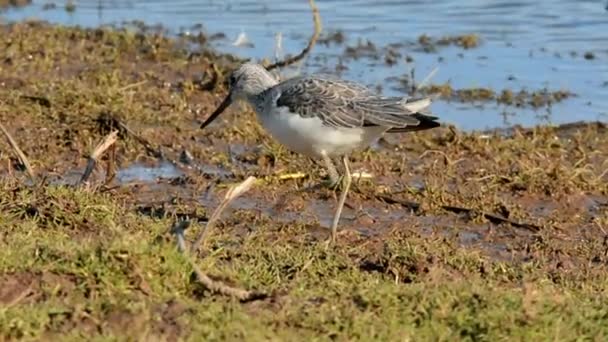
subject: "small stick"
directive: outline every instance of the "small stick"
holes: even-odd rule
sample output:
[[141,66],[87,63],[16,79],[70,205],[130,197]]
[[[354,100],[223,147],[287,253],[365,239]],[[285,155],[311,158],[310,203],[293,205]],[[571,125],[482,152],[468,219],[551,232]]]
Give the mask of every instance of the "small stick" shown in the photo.
[[138,82],[130,84],[129,84],[120,88],[118,88],[118,91],[121,92],[134,88],[138,87],[147,83],[147,80],[143,80]]
[[13,171],[12,164],[10,159],[7,159],[7,172],[10,177],[14,176],[13,175]]
[[29,161],[16,142],[1,122],[0,124],[0,129],[3,133],[7,139],[10,145],[22,163],[25,167],[29,177],[30,177],[31,181],[35,183],[36,179],[33,169]]
[[246,290],[233,287],[230,286],[218,281],[215,281],[208,276],[203,272],[188,258],[193,269],[197,277],[198,281],[202,284],[208,289],[213,292],[229,296],[234,297],[244,302],[253,300],[266,298],[268,296],[266,294],[259,292]]
[[110,184],[115,177],[116,175],[115,169],[116,155],[116,146],[114,143],[110,148],[108,162],[107,160],[106,169],[106,176],[104,181],[104,185],[106,185]]
[[163,152],[159,149],[155,149],[151,143],[144,138],[139,135],[131,129],[123,122],[117,118],[113,117],[117,124],[142,145],[143,145],[147,152],[156,158],[161,159],[163,158]]
[[196,265],[190,255],[185,245],[184,230],[190,225],[190,221],[183,221],[176,224],[172,230],[172,232],[176,235],[178,247],[181,253],[191,266],[195,274],[198,281],[210,291],[216,293],[236,298],[243,302],[265,298],[268,296],[261,292],[251,291],[230,286],[218,281],[213,280]]
[[275,61],[279,61],[283,54],[282,41],[282,34],[283,33],[279,32],[275,35]]
[[415,86],[415,91],[417,91],[419,90],[427,83],[432,79],[439,69],[439,66],[436,66],[419,84]]
[[111,146],[117,141],[118,135],[118,131],[116,130],[110,133],[103,139],[101,143],[97,145],[93,152],[90,156],[85,171],[78,184],[80,185],[86,182],[92,173],[99,157]]
[[239,197],[250,189],[256,179],[255,177],[251,176],[246,179],[246,180],[239,184],[230,188],[226,194],[224,199],[216,209],[213,213],[204,229],[200,231],[192,245],[190,250],[196,250],[205,240],[210,233],[213,228],[223,212],[235,199]]
[[281,68],[295,63],[304,58],[312,49],[315,45],[320,34],[322,29],[322,25],[318,8],[316,5],[314,0],[308,0],[313,13],[314,29],[313,33],[309,41],[307,46],[297,55],[286,59],[282,61],[277,62],[266,67],[267,70],[272,70],[276,68]]

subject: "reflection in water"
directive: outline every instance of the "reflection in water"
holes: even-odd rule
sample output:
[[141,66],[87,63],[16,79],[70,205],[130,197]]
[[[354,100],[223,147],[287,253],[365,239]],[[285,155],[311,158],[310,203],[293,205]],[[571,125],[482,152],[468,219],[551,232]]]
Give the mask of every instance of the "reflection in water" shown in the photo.
[[176,178],[182,175],[182,172],[172,164],[167,162],[162,162],[160,165],[148,166],[141,164],[134,164],[124,169],[118,171],[116,178],[120,183],[139,182],[152,182],[160,178]]
[[[450,82],[454,88],[488,87],[497,90],[570,90],[579,96],[537,111],[487,103],[483,105],[438,102],[433,108],[443,120],[465,129],[480,129],[514,124],[559,123],[583,120],[606,120],[608,109],[607,87],[608,81],[608,15],[604,9],[605,2],[598,0],[513,1],[495,0],[380,1],[356,0],[325,0],[318,2],[326,33],[340,31],[346,36],[346,44],[353,46],[360,39],[373,42],[381,51],[380,58],[344,59],[344,44],[319,44],[306,63],[305,73],[323,70],[335,71],[341,61],[346,68],[342,76],[375,86],[380,85],[386,95],[404,94],[397,83],[398,78],[414,70],[419,80],[439,65],[439,71],[433,80],[434,84]],[[222,51],[255,58],[275,56],[275,36],[281,32],[284,53],[298,52],[305,44],[312,27],[308,4],[304,1],[252,0],[208,1],[182,0],[138,0],[124,1],[80,0],[74,12],[68,12],[61,6],[43,11],[45,1],[34,1],[33,5],[8,11],[0,16],[13,20],[35,17],[71,25],[95,26],[141,20],[151,25],[162,24],[172,33],[195,32],[201,27],[208,33],[224,32],[227,38],[213,43]],[[480,48],[466,50],[456,47],[446,47],[432,53],[413,49],[413,45],[422,34],[434,37],[475,32],[483,38]],[[395,43],[400,56],[392,66],[384,63],[383,47]],[[253,44],[238,46],[231,44],[244,31]]]

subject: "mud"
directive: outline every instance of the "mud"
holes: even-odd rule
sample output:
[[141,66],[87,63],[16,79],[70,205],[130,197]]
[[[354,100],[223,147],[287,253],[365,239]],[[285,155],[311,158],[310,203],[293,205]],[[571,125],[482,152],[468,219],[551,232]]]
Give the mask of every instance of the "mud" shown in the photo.
[[[326,302],[345,303],[338,286],[334,295],[293,292],[299,278],[315,283],[323,273],[340,284],[352,284],[336,270],[348,270],[358,277],[399,285],[460,284],[467,278],[479,278],[480,296],[491,302],[493,289],[484,287],[488,282],[509,293],[523,279],[539,287],[548,278],[556,288],[590,299],[588,291],[572,284],[597,288],[605,284],[608,213],[608,128],[603,123],[579,123],[555,127],[513,128],[508,131],[462,132],[449,126],[418,133],[386,136],[376,147],[353,154],[351,169],[370,173],[373,178],[356,180],[341,221],[338,246],[312,263],[307,261],[328,232],[337,195],[333,190],[317,186],[324,176],[324,169],[311,160],[286,150],[266,135],[249,107],[235,105],[204,132],[197,127],[226,94],[225,77],[239,62],[211,51],[200,38],[197,50],[193,50],[186,37],[171,39],[161,34],[112,29],[74,29],[38,23],[22,23],[0,27],[0,118],[32,163],[39,182],[28,188],[22,166],[4,140],[0,144],[2,243],[5,249],[19,241],[26,255],[36,255],[27,271],[20,256],[8,249],[0,274],[0,303],[39,305],[40,318],[18,327],[0,323],[6,336],[60,336],[76,326],[85,332],[120,333],[130,328],[145,336],[186,337],[198,332],[214,337],[211,327],[222,324],[224,316],[214,321],[192,297],[209,304],[217,312],[237,304],[219,301],[171,270],[176,268],[185,273],[172,247],[167,230],[172,220],[189,218],[203,226],[229,186],[252,176],[259,178],[255,186],[225,213],[205,267],[250,286],[264,287],[278,293],[268,302],[236,309],[246,322],[252,310],[285,334],[304,332],[332,336],[332,330],[302,319],[302,314]],[[120,138],[113,151],[103,156],[86,192],[72,192],[95,145],[112,129],[120,130]],[[486,94],[456,92],[456,96],[536,105],[562,99],[566,93],[518,94],[490,91]],[[350,310],[372,312],[374,300],[356,295],[340,311],[355,322]],[[145,304],[139,315],[136,308],[102,300],[105,295]],[[472,49],[478,41],[461,38],[444,42]],[[45,312],[48,304],[64,297],[65,310]],[[205,317],[208,326],[188,326],[186,316]],[[363,41],[354,53],[375,52],[375,45]],[[26,242],[23,228],[34,226],[34,240]],[[327,44],[339,43],[344,39],[337,33],[327,38]],[[285,312],[284,321],[268,318],[278,312]],[[84,295],[89,305],[76,306]],[[238,329],[223,336],[241,336]],[[432,334],[420,327],[419,334]],[[141,138],[152,145],[143,147]]]
[[4,0],[0,1],[0,9],[5,9],[9,7],[21,7],[25,6],[30,5],[32,1],[30,0]]

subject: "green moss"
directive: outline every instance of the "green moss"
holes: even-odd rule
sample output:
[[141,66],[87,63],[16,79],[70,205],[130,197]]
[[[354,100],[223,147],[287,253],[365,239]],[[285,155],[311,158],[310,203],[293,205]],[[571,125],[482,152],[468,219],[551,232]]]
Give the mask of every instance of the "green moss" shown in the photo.
[[[211,295],[191,280],[189,267],[177,252],[167,232],[171,220],[156,220],[128,212],[108,196],[91,194],[65,188],[48,187],[37,192],[3,183],[1,228],[4,233],[0,269],[4,302],[13,304],[0,311],[0,330],[5,336],[38,338],[50,334],[146,337],[161,336],[163,331],[183,337],[232,339],[241,338],[397,339],[406,336],[418,339],[462,339],[549,338],[570,339],[579,337],[602,338],[606,336],[606,300],[597,295],[606,281],[586,275],[590,269],[573,270],[557,282],[544,270],[550,260],[522,263],[498,262],[445,240],[398,233],[386,238],[381,248],[361,247],[355,252],[346,244],[325,253],[316,242],[310,241],[305,227],[276,225],[270,221],[260,223],[256,232],[240,238],[229,230],[213,238],[212,253],[199,263],[205,270],[248,288],[263,289],[275,294],[271,300],[244,304]],[[66,215],[88,211],[89,232],[75,232],[73,222],[44,223],[55,214],[43,210],[31,212],[42,204]]]
[[515,92],[509,89],[498,91],[488,88],[471,88],[455,89],[448,83],[444,84],[433,84],[428,86],[422,87],[421,92],[427,94],[437,94],[445,99],[463,102],[482,102],[495,101],[496,103],[520,107],[529,106],[536,108],[542,107],[559,102],[576,95],[568,91],[564,90],[549,91],[545,89],[537,91],[532,91],[522,90]]
[[478,34],[467,34],[451,36],[445,36],[437,39],[425,34],[418,37],[418,43],[422,46],[425,51],[429,52],[433,52],[437,50],[437,47],[442,46],[452,45],[460,47],[464,49],[470,49],[475,48],[479,46],[481,40]]

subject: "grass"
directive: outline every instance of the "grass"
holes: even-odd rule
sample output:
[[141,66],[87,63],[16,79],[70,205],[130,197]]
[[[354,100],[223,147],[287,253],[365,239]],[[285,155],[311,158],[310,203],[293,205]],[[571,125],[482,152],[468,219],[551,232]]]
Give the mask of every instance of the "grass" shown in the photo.
[[[376,177],[359,182],[350,197],[336,247],[325,251],[322,242],[328,237],[322,212],[335,204],[333,192],[326,189],[295,193],[321,177],[314,163],[283,148],[263,133],[250,109],[232,110],[218,121],[219,129],[199,131],[200,120],[226,93],[223,77],[235,64],[234,58],[215,54],[203,45],[193,52],[184,48],[184,41],[169,39],[153,32],[103,29],[88,30],[35,23],[22,23],[0,27],[0,84],[0,119],[32,163],[42,184],[28,185],[22,166],[5,141],[0,142],[0,334],[6,340],[164,340],[606,340],[608,333],[607,277],[608,178],[608,129],[602,123],[465,133],[446,127],[428,132],[386,137],[383,148],[358,152],[351,157],[353,170],[363,169]],[[221,218],[204,251],[193,256],[197,265],[214,279],[239,287],[269,293],[266,299],[244,302],[211,293],[196,281],[190,264],[178,250],[170,230],[177,219],[193,219],[186,238],[192,241],[229,186],[249,176],[262,179]],[[99,184],[105,178],[102,169],[158,162],[134,138],[114,123],[115,116],[174,159],[187,150],[206,173],[188,171],[183,177],[146,182]],[[115,152],[102,156],[89,188],[71,187],[80,178],[92,149],[112,129],[120,130]],[[510,220],[534,223],[538,232],[490,222],[480,213],[494,213]],[[280,175],[304,171],[309,178],[281,180]],[[398,204],[414,200],[421,206],[414,212]],[[466,213],[446,212],[445,205],[472,209]],[[380,195],[394,199],[393,204],[378,200]]]
[[489,102],[494,101],[499,104],[510,105],[510,106],[539,108],[563,101],[576,95],[566,90],[560,90],[550,91],[546,89],[538,91],[533,91],[521,90],[516,92],[509,89],[504,89],[498,92],[490,88],[473,88],[455,89],[448,83],[443,84],[435,84],[420,88],[422,93],[429,94],[438,94],[444,99],[462,102]]
[[[519,263],[497,261],[440,236],[422,237],[413,230],[392,233],[384,242],[360,238],[329,251],[322,250],[303,225],[278,225],[266,216],[258,218],[253,232],[239,234],[230,224],[239,221],[240,211],[228,221],[222,233],[214,237],[212,251],[200,261],[201,267],[211,274],[247,287],[272,292],[271,300],[245,303],[211,295],[192,280],[191,270],[177,250],[168,230],[172,222],[171,217],[155,219],[130,212],[109,195],[95,194],[71,188],[49,186],[35,191],[3,180],[0,223],[4,248],[0,252],[3,308],[0,312],[0,330],[4,336],[12,338],[39,338],[53,336],[83,336],[147,338],[267,339],[369,339],[392,340],[405,338],[450,340],[545,339],[570,340],[584,338],[602,340],[608,334],[605,266],[599,264],[566,270],[548,256]],[[544,254],[542,241],[533,251]]]

